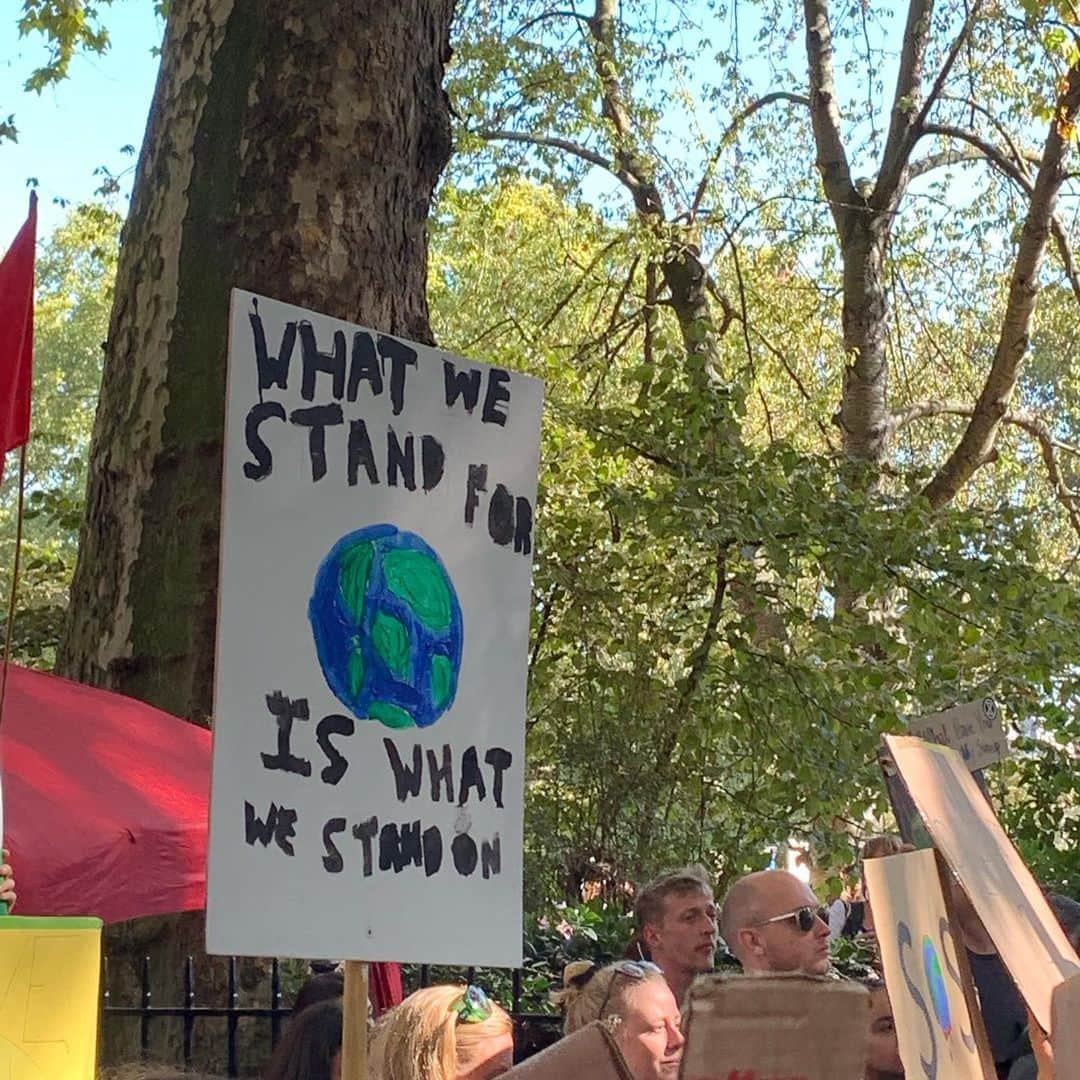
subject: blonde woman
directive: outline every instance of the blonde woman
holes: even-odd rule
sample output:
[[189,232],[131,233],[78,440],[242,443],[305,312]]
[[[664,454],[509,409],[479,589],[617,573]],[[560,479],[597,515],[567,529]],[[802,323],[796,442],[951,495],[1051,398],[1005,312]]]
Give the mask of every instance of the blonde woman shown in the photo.
[[634,1080],[671,1080],[678,1075],[684,1042],[678,1005],[660,968],[649,962],[624,960],[605,966],[583,961],[567,965],[563,978],[563,989],[553,996],[563,1015],[565,1034],[569,1035],[590,1023],[600,1021],[609,1026]]
[[441,985],[416,991],[380,1019],[373,1034],[370,1051],[370,1069],[372,1080],[491,1080],[511,1069],[513,1053],[513,1026],[509,1015],[477,986]]

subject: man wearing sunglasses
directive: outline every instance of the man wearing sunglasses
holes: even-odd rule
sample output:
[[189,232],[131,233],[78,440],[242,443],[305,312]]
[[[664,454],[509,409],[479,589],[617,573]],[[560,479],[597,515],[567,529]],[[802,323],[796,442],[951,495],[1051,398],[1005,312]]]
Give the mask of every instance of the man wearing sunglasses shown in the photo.
[[830,968],[829,927],[818,915],[818,900],[809,886],[794,875],[782,870],[767,870],[748,875],[736,881],[726,896],[721,913],[721,934],[729,949],[747,973],[771,973],[800,972],[823,976]]

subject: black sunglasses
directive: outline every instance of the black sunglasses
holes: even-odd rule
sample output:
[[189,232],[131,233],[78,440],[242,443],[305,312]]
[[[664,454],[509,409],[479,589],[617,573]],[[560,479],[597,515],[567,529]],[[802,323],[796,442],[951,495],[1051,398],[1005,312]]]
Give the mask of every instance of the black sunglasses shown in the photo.
[[793,920],[800,933],[808,933],[813,930],[818,920],[818,914],[816,908],[809,906],[805,906],[792,911],[762,921],[756,926],[763,926],[788,920]]

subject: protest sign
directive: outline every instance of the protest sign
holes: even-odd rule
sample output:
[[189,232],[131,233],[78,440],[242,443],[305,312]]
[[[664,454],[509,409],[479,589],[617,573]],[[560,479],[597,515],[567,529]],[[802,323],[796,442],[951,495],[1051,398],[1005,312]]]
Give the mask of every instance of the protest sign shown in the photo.
[[632,1075],[621,1055],[609,1030],[600,1021],[588,1025],[563,1039],[504,1074],[507,1080],[572,1080],[579,1077],[591,1080],[632,1080]]
[[869,895],[872,899],[876,937],[881,955],[906,1075],[935,1077],[939,1080],[994,1080],[996,1076],[974,996],[965,950],[957,950],[939,878],[937,858],[934,850],[922,850],[869,860],[863,865]]
[[1053,1050],[1055,1066],[1054,1080],[1080,1080],[1080,975],[1075,975],[1055,988],[1052,1001],[1053,1029]]
[[40,918],[5,916],[0,922],[0,1074],[8,1080],[92,1080],[95,1074],[99,1009],[99,984],[101,961],[101,920],[94,918]]
[[984,698],[909,722],[909,733],[930,742],[951,747],[959,753],[970,771],[975,772],[1008,756],[1009,750],[1000,712],[992,696]]
[[769,976],[714,976],[696,981],[690,991],[685,1047],[679,1076],[687,1080],[827,1080],[862,1076],[865,1068],[870,1017],[867,990],[852,982],[790,975]]
[[234,289],[232,301],[224,467],[207,920],[208,949],[215,952],[514,966],[520,963],[525,687],[542,383]]
[[958,879],[1023,996],[1039,1023],[1049,1031],[1051,1019],[1051,996],[1055,986],[1080,971],[1080,962],[1031,874],[1002,829],[992,809],[956,751],[912,737],[885,736],[886,747],[935,844]]

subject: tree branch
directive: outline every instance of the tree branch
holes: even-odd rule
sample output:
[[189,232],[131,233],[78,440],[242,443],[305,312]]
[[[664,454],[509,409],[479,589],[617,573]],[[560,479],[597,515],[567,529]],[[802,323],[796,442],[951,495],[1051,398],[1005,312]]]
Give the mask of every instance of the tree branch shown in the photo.
[[817,151],[817,164],[841,241],[847,234],[847,222],[850,207],[858,205],[861,201],[852,183],[849,163],[840,130],[840,114],[836,99],[833,47],[828,12],[828,0],[804,0],[812,127]]
[[983,0],[975,0],[962,28],[954,41],[916,118],[907,135],[909,153],[924,127],[930,111],[943,92],[945,84],[960,53],[967,41],[981,12]]
[[997,432],[1008,407],[1029,342],[1030,329],[1038,292],[1040,268],[1051,226],[1055,202],[1064,174],[1063,163],[1067,147],[1066,139],[1071,133],[1080,105],[1080,66],[1080,62],[1070,68],[1052,120],[1034,185],[1014,265],[1008,299],[994,360],[968,426],[952,454],[922,491],[933,508],[939,509],[950,501],[992,451]]
[[618,0],[596,0],[593,16],[587,22],[594,44],[594,66],[601,88],[601,113],[613,126],[617,169],[633,182],[627,184],[633,194],[638,211],[643,215],[655,215],[663,219],[662,201],[655,183],[655,171],[651,163],[645,160],[636,149],[629,109],[619,81],[615,46]]
[[913,145],[908,138],[916,117],[918,96],[921,90],[926,50],[929,38],[933,0],[910,0],[908,11],[888,133],[873,197],[873,204],[879,209],[893,206],[904,184],[905,170]]
[[683,720],[692,699],[699,687],[717,635],[728,585],[727,568],[727,545],[718,545],[715,558],[715,577],[712,601],[700,643],[691,655],[687,675],[675,708],[668,720],[656,764],[658,769],[668,762],[676,747]]
[[[1075,497],[1065,481],[1057,460],[1056,451],[1063,451],[1080,457],[1080,448],[1055,439],[1047,424],[1036,416],[1026,411],[1009,411],[1002,416],[1001,422],[1021,428],[1037,441],[1047,472],[1048,479],[1055,496],[1066,511],[1074,531],[1080,536],[1080,511]],[[977,411],[973,407],[954,402],[931,400],[914,404],[893,414],[890,420],[890,431],[895,431],[915,421],[942,416],[954,416],[972,419]]]
[[[1032,157],[1021,152],[1012,134],[1002,121],[988,108],[972,98],[955,97],[942,93],[942,100],[953,100],[962,104],[970,110],[983,116],[999,134],[1012,155],[1012,159],[1018,163],[1026,159],[1032,161]],[[1038,164],[1038,158],[1034,157],[1034,163]]]
[[[1024,167],[1025,163],[1041,166],[1042,160],[1038,155],[1025,153],[1017,160],[1010,160],[1001,150],[971,131],[947,125],[925,125],[924,134],[953,138],[968,143],[976,151],[957,160],[977,160],[981,157],[987,160],[1025,192],[1030,199],[1034,198],[1036,185]],[[1050,212],[1049,225],[1065,272],[1075,297],[1080,303],[1080,276],[1066,230],[1056,213]],[[940,154],[930,155],[922,161],[928,164],[919,174],[946,163],[938,159],[955,152],[946,150]],[[1067,179],[1068,174],[1061,174],[1057,188]]]
[[[996,146],[972,131],[950,125],[928,124],[923,127],[921,134],[932,135],[955,139],[966,143],[977,150],[979,154],[996,166],[999,170],[1025,189],[1030,196],[1033,191],[1033,183],[1025,174],[1020,164],[1011,160]],[[1032,162],[1039,165],[1042,159],[1036,157]]]
[[[961,30],[951,45],[932,86],[921,106],[915,114],[915,98],[921,83],[923,62],[933,0],[911,0],[908,22],[888,143],[871,202],[876,210],[894,209],[898,196],[907,184],[906,170],[910,157],[931,109],[942,93],[949,75],[981,12],[983,0],[975,0]],[[909,62],[906,72],[904,65],[905,57]]]
[[555,9],[543,12],[528,20],[514,32],[514,37],[521,37],[534,26],[549,19],[558,18],[574,19],[581,23],[587,23],[587,19],[576,11]]
[[761,109],[778,101],[785,101],[809,107],[810,99],[804,95],[783,91],[775,91],[764,96],[749,104],[733,118],[719,140],[697,187],[688,215],[691,222],[696,218],[713,170],[717,164],[724,148],[743,123]]
[[915,179],[940,168],[963,163],[986,161],[986,155],[974,148],[964,150],[949,149],[928,155],[909,164],[908,169],[909,179]]
[[938,472],[925,487],[923,493],[936,510],[949,502],[992,451],[997,432],[1008,407],[1029,342],[1029,333],[1036,302],[1040,268],[1048,237],[1051,233],[1055,201],[1064,175],[1063,163],[1067,145],[1080,105],[1080,64],[1074,64],[1069,70],[1051,122],[1040,164],[1034,183],[1014,267],[1005,314],[993,363],[968,425],[958,445]]
[[493,129],[480,129],[471,133],[487,141],[511,141],[539,147],[544,147],[562,150],[586,162],[604,169],[625,183],[626,179],[621,175],[612,161],[595,151],[566,139],[543,136],[509,130]]

